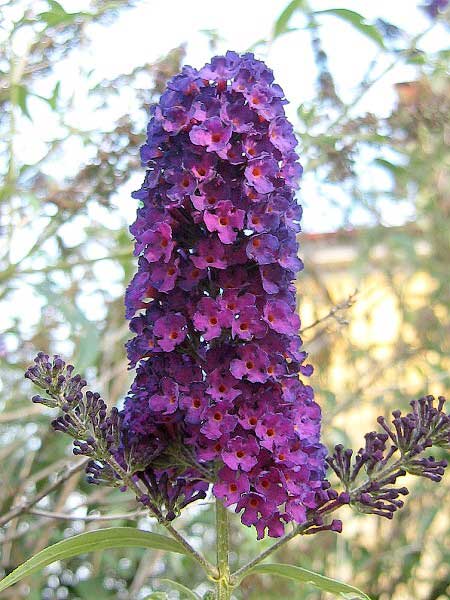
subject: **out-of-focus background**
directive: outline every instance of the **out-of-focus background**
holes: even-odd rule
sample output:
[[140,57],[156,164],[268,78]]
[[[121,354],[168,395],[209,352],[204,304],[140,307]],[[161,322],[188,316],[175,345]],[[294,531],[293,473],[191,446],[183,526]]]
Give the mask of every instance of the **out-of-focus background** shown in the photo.
[[[288,113],[296,127],[305,174],[299,199],[305,208],[300,252],[306,266],[297,283],[304,342],[316,369],[312,381],[323,409],[325,443],[361,446],[363,433],[375,426],[375,418],[425,393],[441,393],[448,389],[450,272],[449,112],[448,41],[449,15],[442,0],[380,0],[371,3],[358,0],[229,0],[225,2],[156,0],[15,0],[0,3],[0,278],[0,515],[44,492],[74,461],[66,438],[50,431],[51,411],[30,403],[31,389],[22,374],[37,350],[58,353],[71,360],[111,405],[120,405],[130,380],[123,345],[127,338],[122,293],[136,266],[128,230],[137,205],[129,196],[143,177],[137,150],[143,142],[149,105],[157,99],[167,81],[185,62],[199,67],[215,53],[252,50],[272,67],[290,102]],[[411,500],[392,523],[373,516],[345,514],[345,532],[294,540],[276,558],[335,576],[364,589],[375,600],[443,600],[450,597],[450,480],[439,485],[416,479],[411,482]],[[13,599],[112,599],[177,598],[177,591],[163,596],[165,574],[201,592],[199,571],[184,559],[138,550],[119,550],[55,564],[0,596]],[[128,495],[88,486],[79,472],[0,529],[0,576],[43,547],[78,532],[112,524],[132,524],[136,518],[141,528],[157,529],[151,519],[135,514],[135,505]],[[332,597],[302,586],[259,577],[247,579],[240,597],[253,600],[291,597],[300,600],[328,600]],[[206,502],[186,512],[179,523],[207,552],[212,550],[212,511]],[[244,560],[268,544],[254,540],[254,532],[241,527],[236,516],[233,523],[234,560]]]

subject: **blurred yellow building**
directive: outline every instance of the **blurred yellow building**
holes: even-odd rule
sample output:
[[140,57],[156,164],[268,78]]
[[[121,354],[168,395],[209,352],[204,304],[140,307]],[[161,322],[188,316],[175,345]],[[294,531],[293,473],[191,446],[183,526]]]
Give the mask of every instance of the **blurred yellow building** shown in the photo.
[[[303,234],[300,239],[300,253],[305,263],[305,270],[301,273],[297,283],[299,294],[304,343],[316,368],[313,383],[337,396],[332,415],[345,411],[345,415],[333,421],[348,420],[351,413],[357,415],[360,426],[364,426],[367,416],[373,428],[374,412],[379,413],[380,404],[404,398],[401,403],[406,408],[409,400],[424,393],[444,394],[445,373],[450,365],[449,357],[442,364],[442,354],[424,348],[422,332],[426,336],[427,322],[432,326],[431,320],[441,311],[443,321],[448,313],[446,307],[434,306],[430,312],[430,295],[437,285],[427,272],[388,272],[383,267],[389,258],[389,248],[381,242],[370,250],[369,260],[360,265],[359,258],[361,237],[367,235],[367,230],[354,229],[335,233]],[[418,238],[414,243],[415,253],[426,256],[430,251],[430,247]],[[336,313],[309,330],[309,325],[323,318],[336,306],[342,306]],[[409,316],[414,314],[414,323]]]

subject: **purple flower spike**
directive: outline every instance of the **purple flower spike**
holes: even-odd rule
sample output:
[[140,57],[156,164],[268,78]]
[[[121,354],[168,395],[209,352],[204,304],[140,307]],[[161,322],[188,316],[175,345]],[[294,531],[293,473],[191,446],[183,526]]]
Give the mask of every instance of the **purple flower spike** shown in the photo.
[[301,208],[294,198],[301,172],[293,129],[284,114],[285,97],[266,65],[249,54],[226,53],[199,70],[187,66],[171,80],[152,114],[141,156],[147,172],[141,189],[132,195],[142,203],[131,231],[135,239],[135,254],[139,256],[138,271],[126,292],[127,315],[134,338],[126,345],[131,367],[137,365],[136,375],[125,403],[122,436],[125,451],[131,442],[158,461],[148,463],[140,477],[152,502],[162,501],[172,519],[178,508],[204,495],[208,480],[213,486],[213,493],[227,506],[235,504],[244,524],[256,527],[258,537],[282,535],[287,522],[303,523],[324,498],[325,452],[320,442],[321,411],[313,399],[313,389],[300,380],[311,373],[298,333],[300,326],[293,282],[303,263],[297,258]]

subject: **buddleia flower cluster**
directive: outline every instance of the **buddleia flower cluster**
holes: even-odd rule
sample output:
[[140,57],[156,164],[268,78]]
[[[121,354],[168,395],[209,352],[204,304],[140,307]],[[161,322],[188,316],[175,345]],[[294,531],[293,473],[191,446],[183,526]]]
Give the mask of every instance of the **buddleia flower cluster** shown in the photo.
[[156,482],[172,479],[174,467],[188,485],[201,486],[204,480],[214,482],[213,492],[226,506],[235,505],[245,525],[255,525],[259,535],[282,536],[286,522],[303,523],[308,510],[317,506],[317,494],[323,487],[325,450],[319,441],[321,415],[311,387],[299,379],[312,374],[299,335],[300,320],[296,313],[294,278],[303,265],[297,257],[296,235],[300,230],[301,209],[294,197],[301,172],[293,129],[284,113],[285,97],[266,65],[249,54],[226,53],[199,70],[187,67],[170,81],[158,105],[154,107],[141,157],[147,169],[144,184],[133,196],[142,202],[131,230],[140,266],[126,293],[127,314],[134,337],[127,346],[131,367],[137,366],[136,377],[126,401],[124,422],[129,436],[157,445],[155,460],[162,468],[153,472]]
[[[447,464],[428,455],[429,447],[450,448],[450,416],[444,412],[444,400],[426,397],[412,403],[412,411],[404,416],[395,410],[391,426],[380,416],[381,432],[367,433],[364,446],[357,453],[338,445],[330,457],[320,441],[321,412],[307,379],[312,373],[299,336],[300,320],[296,313],[296,289],[293,282],[302,265],[297,256],[301,208],[294,198],[301,172],[293,129],[284,114],[285,97],[266,65],[251,54],[238,55],[230,51],[198,70],[186,67],[170,81],[159,102],[153,109],[141,155],[147,170],[142,188],[133,195],[141,202],[132,228],[139,267],[125,294],[126,313],[134,337],[126,345],[131,368],[137,369],[122,410],[108,408],[97,392],[85,391],[86,381],[59,357],[40,353],[25,375],[47,393],[32,400],[60,411],[52,426],[74,438],[74,453],[88,457],[88,481],[131,490],[160,522],[167,525],[187,505],[206,496],[208,489],[226,506],[233,506],[245,525],[256,527],[258,538],[282,536],[287,524],[294,523],[294,534],[343,529],[340,520],[328,521],[328,515],[348,503],[360,510],[389,518],[401,507],[408,490],[396,481],[407,472],[439,482]],[[345,488],[339,494],[325,478],[328,464]]]
[[349,493],[349,502],[363,512],[375,514],[391,519],[396,511],[404,506],[401,498],[409,493],[407,487],[398,485],[397,480],[408,473],[427,478],[435,482],[440,482],[448,462],[444,460],[437,460],[432,456],[426,454],[431,447],[450,450],[450,416],[443,411],[445,401],[443,397],[438,398],[437,405],[433,396],[427,396],[411,402],[412,412],[402,416],[401,411],[397,410],[392,413],[392,425],[389,425],[384,417],[379,417],[378,422],[382,428],[382,432],[371,432],[365,435],[365,447],[360,449],[355,455],[351,449],[344,449],[342,445],[336,446],[334,454],[326,459]]
[[28,368],[24,376],[45,392],[45,396],[37,395],[32,398],[32,402],[52,408],[58,408],[61,414],[50,423],[55,430],[65,433],[74,439],[74,454],[87,456],[93,459],[88,466],[89,480],[93,483],[106,483],[118,487],[124,485],[118,475],[105,462],[106,458],[119,458],[120,434],[120,413],[115,407],[109,413],[105,403],[98,394],[84,389],[88,383],[78,374],[74,373],[74,366],[66,363],[57,355],[51,358],[41,351],[36,357],[33,365]]
[[[85,389],[87,382],[78,374],[74,373],[74,366],[66,363],[57,355],[51,358],[41,351],[24,375],[45,392],[45,396],[37,395],[32,398],[33,402],[52,408],[59,409],[60,414],[51,423],[53,430],[67,434],[73,439],[73,454],[89,457],[86,467],[87,481],[96,485],[100,484],[118,488],[123,492],[131,488],[139,502],[145,505],[160,522],[170,521],[188,504],[205,497],[208,484],[203,482],[199,489],[184,479],[177,478],[176,472],[170,473],[171,481],[169,486],[167,472],[156,482],[152,470],[146,468],[159,453],[157,444],[150,439],[144,440],[130,439],[127,429],[123,424],[124,412],[114,407],[109,410],[106,404],[99,394]],[[151,490],[151,495],[147,494],[145,490]]]

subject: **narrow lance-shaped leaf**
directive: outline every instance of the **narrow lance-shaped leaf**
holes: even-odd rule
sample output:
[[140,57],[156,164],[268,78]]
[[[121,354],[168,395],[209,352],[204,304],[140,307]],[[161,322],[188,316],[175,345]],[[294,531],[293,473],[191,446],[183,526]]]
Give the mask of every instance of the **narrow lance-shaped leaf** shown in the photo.
[[323,591],[337,594],[341,597],[347,600],[372,600],[365,593],[355,587],[297,566],[272,563],[274,564],[261,564],[256,566],[247,573],[246,576],[257,573],[275,575],[310,584]]
[[0,592],[26,577],[42,569],[53,562],[70,558],[90,552],[114,548],[137,547],[156,549],[185,554],[185,549],[176,541],[164,536],[129,527],[114,527],[83,533],[57,543],[42,550],[17,568],[0,582]]
[[384,49],[385,47],[384,41],[382,35],[375,25],[372,25],[366,22],[364,17],[360,14],[351,10],[339,8],[331,9],[316,11],[313,14],[317,16],[329,14],[348,22],[359,31],[359,32],[373,40],[378,46]]
[[91,16],[89,13],[83,12],[68,13],[58,1],[54,0],[47,0],[49,5],[50,10],[41,13],[36,15],[50,27],[54,27],[63,24],[69,24],[73,22],[78,18],[83,16],[87,17]]
[[23,114],[30,120],[32,120],[31,116],[29,112],[27,103],[28,99],[29,93],[26,87],[22,85],[16,85],[16,96],[17,104],[20,108]]
[[296,11],[304,7],[305,3],[304,0],[292,0],[283,11],[278,18],[275,23],[273,33],[273,37],[276,38],[290,30],[288,26],[291,18]]

